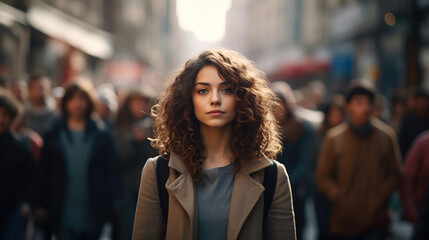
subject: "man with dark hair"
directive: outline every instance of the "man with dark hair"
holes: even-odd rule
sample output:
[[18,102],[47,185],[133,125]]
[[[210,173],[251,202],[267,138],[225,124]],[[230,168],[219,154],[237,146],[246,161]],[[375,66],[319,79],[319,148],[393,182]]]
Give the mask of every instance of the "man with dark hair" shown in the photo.
[[389,222],[388,211],[388,202],[399,181],[399,169],[400,155],[395,134],[392,129],[380,121],[373,117],[375,94],[375,88],[370,81],[356,80],[350,86],[346,95],[346,109],[348,117],[347,121],[329,131],[326,136],[319,157],[316,173],[316,184],[320,191],[327,197],[331,205],[331,233],[338,239],[386,239]]
[[44,137],[45,143],[42,150],[40,166],[41,171],[40,176],[39,204],[38,219],[43,222],[44,217],[58,239],[68,239],[72,240],[85,239],[98,239],[101,229],[106,222],[114,223],[115,203],[119,194],[120,183],[116,155],[112,138],[108,132],[91,118],[95,105],[95,94],[91,81],[76,78],[66,90],[62,103],[62,119]]
[[55,101],[50,95],[51,84],[49,78],[41,73],[31,75],[28,85],[28,95],[29,99],[25,106],[25,120],[28,128],[33,130],[42,136],[51,128],[56,119],[55,110],[56,106]]
[[12,93],[5,89],[0,89],[0,197],[1,201],[0,208],[0,239],[21,239],[24,231],[24,220],[30,210],[29,207],[33,200],[35,173],[35,164],[30,151],[10,130],[12,123],[20,111],[20,106],[16,99],[13,97]]

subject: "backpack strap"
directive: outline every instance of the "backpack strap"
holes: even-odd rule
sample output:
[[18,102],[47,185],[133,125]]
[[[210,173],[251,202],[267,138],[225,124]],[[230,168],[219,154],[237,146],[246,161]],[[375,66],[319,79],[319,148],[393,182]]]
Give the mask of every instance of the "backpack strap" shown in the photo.
[[158,157],[156,165],[156,176],[157,182],[158,192],[160,203],[161,208],[165,224],[167,222],[168,216],[169,195],[165,186],[167,180],[169,176],[169,172],[168,161],[162,158],[163,157]]
[[264,192],[264,202],[263,219],[263,223],[265,227],[265,221],[267,217],[269,209],[271,205],[276,187],[278,170],[277,167],[273,160],[272,165],[265,168],[264,171],[264,178],[263,183],[262,183],[265,189]]

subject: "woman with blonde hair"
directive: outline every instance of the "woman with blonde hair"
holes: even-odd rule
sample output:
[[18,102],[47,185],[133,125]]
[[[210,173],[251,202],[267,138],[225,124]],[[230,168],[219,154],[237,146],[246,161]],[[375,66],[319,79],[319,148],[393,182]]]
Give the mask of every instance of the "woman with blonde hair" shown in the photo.
[[159,101],[152,109],[155,120],[155,135],[151,142],[159,151],[159,157],[149,159],[143,169],[134,226],[133,239],[295,239],[295,228],[292,198],[288,176],[283,165],[272,159],[280,152],[282,148],[277,125],[272,110],[276,103],[276,95],[268,88],[265,74],[257,69],[252,62],[237,52],[224,49],[203,51],[199,56],[188,60],[182,69],[172,77],[172,81]]

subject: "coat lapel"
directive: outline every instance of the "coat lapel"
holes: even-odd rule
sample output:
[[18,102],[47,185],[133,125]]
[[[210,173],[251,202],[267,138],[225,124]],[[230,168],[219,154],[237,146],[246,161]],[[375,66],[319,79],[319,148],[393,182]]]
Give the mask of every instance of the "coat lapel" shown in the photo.
[[[264,190],[264,188],[262,184],[249,175],[253,173],[265,168],[271,164],[271,161],[265,157],[258,161],[254,161],[246,163],[235,177],[234,182],[230,205],[230,210],[228,220],[227,239],[237,239],[242,227],[248,216],[261,196]],[[174,196],[186,212],[190,221],[192,234],[196,233],[195,218],[197,209],[195,195],[195,187],[192,178],[180,156],[174,153],[171,153],[169,161],[169,167],[174,169],[181,174],[173,176],[171,173],[166,185],[168,192]]]
[[230,210],[228,220],[227,239],[237,239],[243,225],[248,216],[261,196],[264,190],[263,185],[251,177],[250,174],[260,170],[270,165],[271,161],[267,158],[263,158],[259,161],[256,161],[247,163],[242,169],[235,177],[234,182],[230,205]]
[[181,174],[177,175],[170,175],[166,183],[166,187],[168,192],[174,196],[186,212],[189,218],[191,226],[191,231],[194,232],[194,224],[196,208],[195,201],[195,197],[194,184],[193,180],[184,163],[178,155],[174,153],[171,153],[169,161],[169,167],[174,169]]

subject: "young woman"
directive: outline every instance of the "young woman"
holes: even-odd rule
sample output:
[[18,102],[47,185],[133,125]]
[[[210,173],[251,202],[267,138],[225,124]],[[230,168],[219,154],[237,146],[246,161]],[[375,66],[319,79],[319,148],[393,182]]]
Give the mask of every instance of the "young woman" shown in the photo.
[[145,164],[147,159],[157,155],[156,149],[151,146],[148,138],[153,131],[152,129],[153,121],[149,113],[152,100],[139,91],[134,91],[129,93],[124,102],[119,110],[114,128],[114,135],[115,141],[118,151],[120,165],[121,177],[123,185],[123,192],[121,216],[121,239],[131,239],[134,222],[134,217],[136,209],[136,201],[139,191],[139,182],[142,170]]
[[[282,149],[278,131],[278,127],[271,110],[276,103],[275,95],[268,87],[264,73],[256,69],[253,63],[238,53],[230,50],[219,49],[206,51],[188,61],[178,74],[174,75],[173,81],[159,102],[152,110],[155,120],[155,136],[151,142],[159,151],[160,157],[149,159],[143,170],[134,226],[133,239],[295,239],[295,228],[292,198],[288,176],[284,166],[272,160]],[[271,205],[264,219],[264,186],[265,168],[276,165],[277,175]],[[169,173],[165,186],[157,186],[157,161],[168,161]],[[165,222],[158,190],[166,187],[168,194],[168,216]]]
[[102,227],[106,222],[114,223],[116,201],[120,193],[120,181],[117,160],[111,135],[97,122],[92,119],[95,103],[95,92],[91,82],[81,79],[77,79],[72,81],[66,90],[62,103],[62,118],[52,130],[45,135],[40,164],[39,208],[35,217],[42,223],[49,225],[57,239],[97,239],[100,235]]

